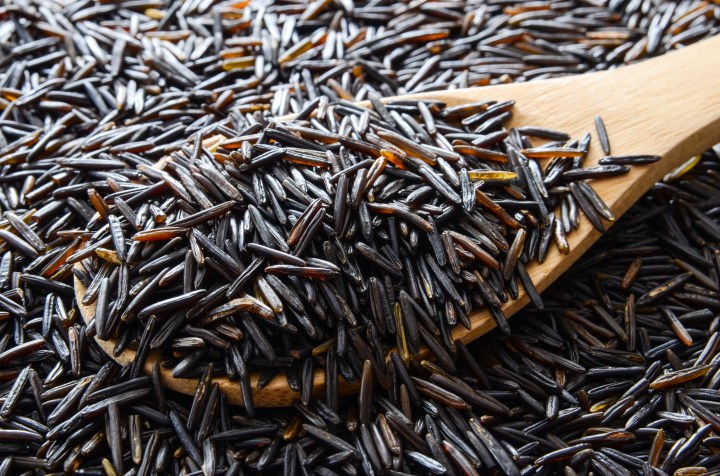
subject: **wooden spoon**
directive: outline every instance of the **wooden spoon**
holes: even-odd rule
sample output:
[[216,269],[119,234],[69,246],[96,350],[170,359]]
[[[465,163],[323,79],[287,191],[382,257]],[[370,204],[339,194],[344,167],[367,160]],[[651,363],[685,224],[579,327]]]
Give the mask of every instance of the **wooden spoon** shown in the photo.
[[[594,130],[594,116],[600,113],[606,126],[614,154],[658,154],[663,159],[651,165],[633,167],[630,172],[619,177],[597,181],[593,186],[617,218],[622,215],[663,176],[676,169],[694,155],[700,154],[720,141],[720,35],[646,62],[613,70],[539,81],[419,94],[387,99],[434,99],[452,106],[483,100],[516,100],[511,126],[526,125],[540,126],[566,132],[577,138]],[[583,217],[578,229],[568,235],[571,253],[563,256],[554,246],[544,262],[528,265],[528,271],[538,290],[543,291],[577,260],[602,235]],[[287,406],[299,399],[299,394],[290,389],[284,376],[278,376],[262,389],[257,389],[258,375],[253,375],[251,380],[255,405],[260,407]],[[488,310],[480,310],[470,315],[472,330],[457,325],[452,332],[453,338],[467,343],[494,329],[495,323]],[[187,394],[194,394],[198,380],[171,377],[171,370],[162,368],[160,376],[168,388]],[[100,347],[122,366],[135,360],[136,351],[128,349],[113,357],[114,340],[97,340]],[[232,404],[243,404],[238,382],[216,377],[217,382]],[[508,318],[529,303],[529,296],[521,289],[519,298],[503,304],[503,311]],[[597,137],[585,162],[586,167],[596,165],[601,155]],[[315,372],[314,389],[318,395],[324,390],[324,371]],[[340,393],[344,395],[357,391],[358,385],[341,380]],[[95,315],[94,305],[79,307],[86,323]],[[159,353],[151,353],[145,363],[145,372],[150,373]],[[85,287],[76,279],[75,286],[78,303],[85,292]],[[292,115],[280,119],[290,120]]]

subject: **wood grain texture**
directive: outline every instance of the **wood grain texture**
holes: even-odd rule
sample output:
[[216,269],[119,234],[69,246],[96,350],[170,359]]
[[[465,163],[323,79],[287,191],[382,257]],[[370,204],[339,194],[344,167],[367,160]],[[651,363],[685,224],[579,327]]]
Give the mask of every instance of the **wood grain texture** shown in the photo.
[[[614,154],[658,154],[664,159],[651,165],[634,167],[627,175],[598,181],[592,185],[618,219],[656,182],[690,158],[720,142],[720,35],[646,62],[613,70],[541,81],[418,94],[402,98],[441,100],[451,106],[482,100],[516,100],[511,126],[533,125],[564,131],[577,138],[590,131],[593,135],[593,142],[585,166],[594,166],[602,155],[594,127],[594,114],[603,116]],[[572,252],[565,257],[553,245],[544,263],[528,265],[528,272],[539,291],[543,291],[577,260],[601,236],[582,215],[579,228],[567,236]],[[256,407],[288,406],[300,397],[288,387],[284,376],[278,376],[261,390],[257,389],[258,375],[252,375],[252,385]],[[452,332],[453,337],[467,343],[490,331],[496,326],[489,312],[481,310],[470,315],[472,330],[457,326]],[[172,378],[169,369],[163,369],[162,378],[168,388],[187,394],[194,394],[197,380]],[[219,377],[217,381],[232,404],[242,404],[239,384]],[[113,357],[114,342],[97,340],[102,349],[122,365],[134,360],[136,351],[128,350]],[[509,318],[528,303],[529,298],[521,289],[519,298],[504,305],[503,310]],[[315,375],[315,391],[320,394],[324,388],[324,372],[318,369]],[[95,315],[94,305],[79,307],[86,323]],[[341,380],[340,388],[343,395],[355,392],[359,387]],[[75,283],[78,302],[86,290],[77,279]],[[156,355],[150,354],[144,369],[149,373]],[[221,139],[213,136],[206,144],[217,144]]]

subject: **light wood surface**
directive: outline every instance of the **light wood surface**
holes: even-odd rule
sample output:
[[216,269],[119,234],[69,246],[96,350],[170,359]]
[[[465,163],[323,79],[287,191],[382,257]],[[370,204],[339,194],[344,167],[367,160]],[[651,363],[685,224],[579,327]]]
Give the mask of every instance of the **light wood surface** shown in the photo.
[[[720,35],[652,60],[614,70],[526,83],[517,83],[468,89],[426,93],[404,97],[442,100],[449,106],[483,100],[516,100],[511,126],[527,125],[540,126],[567,132],[577,139],[591,131],[593,139],[585,167],[595,165],[602,154],[594,125],[594,114],[601,114],[607,128],[613,154],[660,154],[664,159],[651,165],[634,167],[627,175],[596,181],[593,186],[618,219],[660,179],[692,157],[720,142]],[[601,236],[582,215],[579,228],[567,236],[572,252],[567,256],[562,256],[553,244],[544,263],[528,265],[528,271],[539,291],[543,291],[577,260]],[[257,375],[252,375],[253,393],[256,406],[287,406],[298,400],[299,394],[289,389],[284,376],[277,376],[264,389],[257,390]],[[452,332],[453,337],[467,343],[490,331],[496,326],[489,312],[482,310],[471,314],[472,330],[457,326]],[[169,369],[163,369],[162,376],[166,387],[187,394],[194,394],[197,380],[172,378]],[[231,403],[242,404],[239,384],[219,377],[217,381]],[[509,317],[529,303],[529,297],[521,290],[519,299],[507,302],[502,310]],[[128,349],[114,359],[123,366],[135,359],[135,351]],[[324,371],[318,370],[315,375],[315,392],[322,393],[324,388]],[[358,384],[351,385],[341,379],[340,394],[348,394],[357,390]],[[94,316],[94,306],[79,306],[86,323]],[[99,345],[111,356],[114,342],[98,340]],[[144,369],[149,373],[156,355],[150,354]],[[76,293],[80,298],[86,290],[76,279]]]

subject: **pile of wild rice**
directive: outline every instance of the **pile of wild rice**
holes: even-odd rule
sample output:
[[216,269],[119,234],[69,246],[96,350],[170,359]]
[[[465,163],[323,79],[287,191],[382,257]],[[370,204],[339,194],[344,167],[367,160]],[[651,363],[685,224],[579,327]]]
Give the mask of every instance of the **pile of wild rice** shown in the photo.
[[[705,2],[356,2],[131,2],[8,2],[0,7],[0,245],[0,375],[3,382],[0,409],[0,474],[77,472],[83,474],[239,474],[248,472],[498,474],[704,474],[700,467],[717,472],[720,448],[718,331],[720,255],[720,176],[717,151],[708,153],[692,174],[654,188],[564,280],[543,296],[545,309],[529,309],[512,320],[510,335],[494,334],[467,348],[447,339],[448,326],[463,322],[472,298],[453,291],[473,280],[484,304],[513,293],[525,261],[542,258],[542,245],[603,212],[590,188],[575,182],[587,144],[540,130],[502,131],[511,105],[485,104],[465,113],[466,125],[431,103],[395,104],[369,112],[348,103],[388,95],[531,79],[607,68],[659,54],[719,32],[720,6]],[[268,411],[230,407],[211,377],[214,372],[241,377],[261,367],[265,378],[283,370],[298,391],[315,366],[331,375],[361,380],[360,396],[339,399],[332,384],[322,400],[305,395],[293,409]],[[167,347],[165,363],[182,375],[204,374],[194,399],[168,394],[137,365],[119,368],[95,345],[92,334],[119,334],[118,348],[155,337]],[[235,303],[259,315],[212,323],[229,311],[206,297],[214,290],[226,293],[253,264],[265,272],[247,288],[265,300]],[[87,281],[109,312],[88,329],[79,315],[71,282],[76,260],[86,264]],[[573,151],[539,170],[525,138],[539,133],[551,141],[543,147]],[[208,305],[199,321],[187,323],[151,307],[176,304],[179,295],[183,306]],[[484,198],[510,211],[505,220],[467,210]],[[319,118],[284,125],[271,120],[274,115],[318,112]],[[420,343],[432,346],[436,360],[416,362],[408,358]],[[203,150],[201,140],[216,134],[231,138],[214,151]],[[398,271],[415,270],[416,286],[397,288]],[[362,309],[370,293],[397,309]],[[147,288],[152,300],[139,300],[124,320],[122,312]],[[390,330],[397,319],[409,329],[399,341]],[[381,368],[386,348],[406,349]],[[149,167],[171,152],[173,159],[161,172]],[[288,320],[262,317],[282,305]],[[134,256],[146,269],[124,267]],[[350,254],[332,236],[354,244]],[[512,228],[513,221],[526,226],[526,236]],[[493,245],[497,266],[484,255]],[[290,253],[302,245],[313,254]]]
[[[570,144],[568,135],[535,127],[504,129],[512,103],[485,102],[448,108],[433,102],[404,101],[367,108],[342,103],[308,121],[244,125],[241,135],[221,141],[213,154],[204,148],[173,153],[162,170],[140,166],[141,178],[125,189],[103,196],[93,188],[97,213],[87,227],[94,234],[84,247],[66,259],[81,266],[74,271],[87,288],[80,302],[95,306],[94,318],[87,330],[103,339],[117,338],[116,353],[137,344],[136,370],[142,369],[149,350],[161,350],[163,363],[175,377],[200,377],[210,361],[218,373],[239,381],[247,411],[254,414],[250,373],[261,372],[261,384],[282,372],[296,385],[297,374],[304,404],[313,392],[314,367],[324,365],[328,380],[339,372],[350,383],[360,378],[364,359],[371,362],[378,382],[387,387],[386,351],[395,346],[403,363],[419,357],[422,344],[446,358],[454,346],[450,331],[457,324],[472,327],[468,314],[478,308],[489,308],[502,331],[510,333],[501,305],[517,295],[520,282],[539,307],[543,305],[524,264],[543,260],[553,241],[566,253],[569,249],[564,235],[578,225],[578,209],[603,232],[602,218],[615,219],[587,180],[627,173],[629,164],[657,160],[651,156],[608,156],[605,165],[582,168],[591,136]],[[529,135],[551,141],[533,148]],[[566,210],[564,219],[552,212],[560,202]]]

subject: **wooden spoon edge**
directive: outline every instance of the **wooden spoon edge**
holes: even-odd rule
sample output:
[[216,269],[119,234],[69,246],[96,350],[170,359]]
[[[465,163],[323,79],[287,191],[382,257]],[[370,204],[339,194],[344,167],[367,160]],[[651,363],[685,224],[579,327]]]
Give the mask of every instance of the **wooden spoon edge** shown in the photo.
[[[258,389],[259,373],[251,373],[250,380],[255,407],[285,407],[299,401],[300,393],[293,390],[289,387],[285,376],[280,372],[264,387]],[[188,395],[194,395],[199,380],[195,378],[178,378],[171,375],[173,370],[160,366],[160,379],[165,387],[174,391]],[[136,349],[128,348],[116,356],[114,352],[115,339],[104,340],[95,335],[94,339],[103,351],[122,367],[132,363],[137,359]],[[236,405],[244,405],[239,382],[223,376],[213,378],[213,382],[218,384],[222,392],[227,396],[229,403]],[[89,325],[94,317],[96,309],[96,301],[87,306],[82,303],[82,298],[86,291],[86,287],[78,278],[74,277],[77,303],[84,322]],[[322,370],[317,370],[314,380],[313,395],[320,396],[324,391],[324,374]],[[144,364],[144,371],[147,375],[151,375],[154,362],[160,358],[160,351],[150,351]],[[359,383],[344,382],[339,387],[341,397],[358,391]]]

